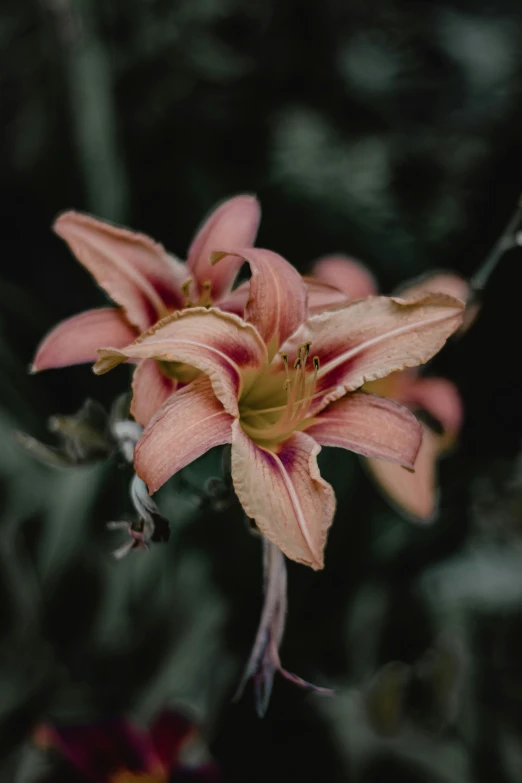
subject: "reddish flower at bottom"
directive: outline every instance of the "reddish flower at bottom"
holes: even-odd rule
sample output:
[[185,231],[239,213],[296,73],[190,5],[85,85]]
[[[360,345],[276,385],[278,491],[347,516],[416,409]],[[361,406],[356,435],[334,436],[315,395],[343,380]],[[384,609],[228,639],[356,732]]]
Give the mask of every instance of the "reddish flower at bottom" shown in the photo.
[[[184,716],[174,711],[166,710],[158,715],[148,730],[137,727],[125,719],[108,719],[85,725],[53,726],[45,725],[36,730],[35,742],[46,749],[55,749],[65,757],[70,768],[69,783],[149,783],[182,783],[187,780],[196,783],[218,783],[220,777],[216,764],[212,761],[196,727]],[[39,783],[56,783],[63,780],[63,768],[58,772],[49,772]]]

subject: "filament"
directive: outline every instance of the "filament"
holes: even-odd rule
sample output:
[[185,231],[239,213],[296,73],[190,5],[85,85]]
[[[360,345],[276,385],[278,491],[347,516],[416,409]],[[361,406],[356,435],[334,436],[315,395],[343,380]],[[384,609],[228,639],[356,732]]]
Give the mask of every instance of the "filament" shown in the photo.
[[[298,346],[292,374],[289,368],[288,356],[282,352],[281,357],[285,370],[285,379],[283,383],[283,390],[287,397],[285,404],[262,409],[243,407],[241,413],[243,419],[251,419],[243,422],[250,433],[260,440],[282,439],[295,430],[308,413],[312,401],[318,397],[323,396],[337,387],[332,387],[320,392],[315,392],[320,363],[319,356],[314,356],[312,360],[313,373],[307,375],[306,371],[312,343],[308,342]],[[271,413],[277,413],[281,414],[274,423],[263,426],[255,426],[262,423],[259,417]]]

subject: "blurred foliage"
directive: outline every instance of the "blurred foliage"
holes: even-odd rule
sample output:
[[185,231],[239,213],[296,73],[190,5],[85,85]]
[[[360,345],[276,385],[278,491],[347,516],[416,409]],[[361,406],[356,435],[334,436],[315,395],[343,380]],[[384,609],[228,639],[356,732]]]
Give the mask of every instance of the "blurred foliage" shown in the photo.
[[4,758],[2,780],[34,780],[39,763],[27,740],[40,720],[87,720],[124,713],[144,722],[164,706],[184,702],[198,713],[227,781],[300,780],[420,783],[515,783],[522,779],[522,724],[519,707],[522,684],[522,371],[516,343],[520,330],[519,249],[506,253],[486,288],[479,317],[470,332],[447,347],[433,364],[433,371],[455,380],[463,396],[467,416],[460,444],[441,465],[441,507],[438,522],[425,529],[404,521],[378,496],[355,458],[335,450],[321,454],[322,472],[335,485],[339,506],[321,574],[289,564],[289,621],[282,652],[284,664],[308,679],[338,689],[335,699],[307,694],[278,679],[266,718],[256,718],[249,688],[239,704],[230,703],[256,631],[261,599],[261,546],[220,483],[220,454],[211,453],[173,479],[157,499],[171,525],[170,541],[116,563],[110,552],[121,543],[105,524],[133,512],[128,492],[130,472],[115,460],[57,471],[33,461],[12,439],[16,429],[45,441],[48,416],[75,413],[89,396],[108,409],[129,381],[125,368],[98,379],[84,366],[28,377],[26,369],[44,332],[61,318],[104,302],[101,294],[49,228],[56,213],[73,206],[149,233],[182,257],[202,215],[217,201],[240,191],[257,192],[265,210],[258,244],[279,250],[304,272],[319,254],[349,252],[370,264],[386,290],[431,268],[454,269],[469,277],[486,257],[522,190],[522,11],[514,0],[448,0],[444,2],[267,0],[20,0],[0,7],[0,53],[2,281],[0,291],[0,494],[0,749]]

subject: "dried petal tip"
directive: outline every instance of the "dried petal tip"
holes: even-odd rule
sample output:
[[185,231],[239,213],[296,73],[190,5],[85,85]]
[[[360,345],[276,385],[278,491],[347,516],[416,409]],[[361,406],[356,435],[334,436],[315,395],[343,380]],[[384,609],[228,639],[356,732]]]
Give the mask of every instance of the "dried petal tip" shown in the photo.
[[112,530],[125,530],[130,538],[121,546],[113,551],[114,557],[118,560],[122,559],[134,549],[140,549],[145,550],[149,548],[147,534],[144,530],[140,530],[133,528],[132,524],[124,521],[112,521],[107,523],[107,529]]
[[134,549],[148,550],[150,542],[167,542],[170,537],[170,529],[168,520],[161,515],[156,504],[148,494],[146,485],[136,474],[131,483],[130,493],[131,499],[138,516],[138,521],[134,523],[123,521],[114,521],[107,523],[107,529],[112,530],[125,530],[130,539],[112,553],[117,559],[121,559]]
[[286,679],[301,687],[323,694],[332,695],[333,690],[316,686],[287,671],[282,667],[279,656],[279,648],[283,637],[286,619],[287,601],[286,582],[286,568],[284,556],[278,548],[264,537],[264,604],[260,623],[249,661],[234,700],[239,700],[248,679],[252,678],[254,682],[256,710],[259,717],[263,717],[268,709],[275,673],[278,672]]

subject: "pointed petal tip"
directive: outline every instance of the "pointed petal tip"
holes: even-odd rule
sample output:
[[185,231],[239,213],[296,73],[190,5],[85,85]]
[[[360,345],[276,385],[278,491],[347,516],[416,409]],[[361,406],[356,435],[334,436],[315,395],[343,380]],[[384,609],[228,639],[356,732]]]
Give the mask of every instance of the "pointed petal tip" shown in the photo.
[[222,206],[226,205],[232,207],[243,206],[252,208],[258,212],[259,214],[261,209],[259,200],[255,194],[243,193],[244,194],[239,194],[228,199],[223,202]]
[[92,368],[93,374],[100,375],[105,374],[115,367],[127,360],[127,356],[126,356],[115,348],[99,348],[97,351],[99,357]]
[[312,553],[312,558],[310,562],[302,561],[304,565],[308,565],[310,567],[315,571],[324,570],[324,558],[322,554],[318,556],[316,553]]
[[240,200],[246,203],[254,203],[259,206],[259,200],[255,193],[243,193],[231,198],[230,201],[238,201]]
[[267,710],[268,708],[268,704],[256,704],[256,714],[259,719],[263,719],[266,715]]
[[328,696],[333,696],[336,694],[336,690],[328,687],[316,685],[281,667],[278,670],[283,677],[294,684],[308,691]]
[[54,220],[52,225],[52,229],[58,236],[63,237],[63,229],[69,221],[84,217],[83,213],[72,210],[66,210],[66,211],[59,213]]

